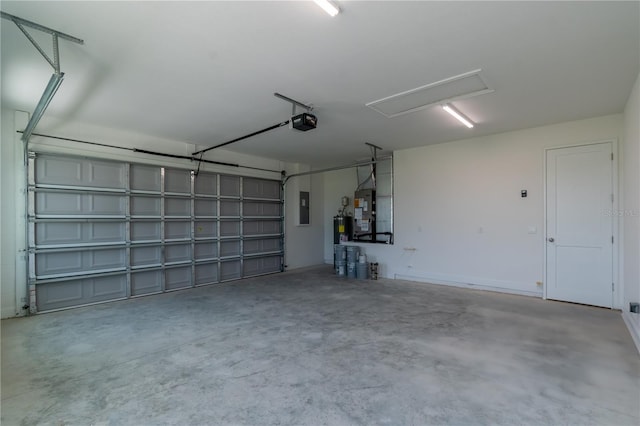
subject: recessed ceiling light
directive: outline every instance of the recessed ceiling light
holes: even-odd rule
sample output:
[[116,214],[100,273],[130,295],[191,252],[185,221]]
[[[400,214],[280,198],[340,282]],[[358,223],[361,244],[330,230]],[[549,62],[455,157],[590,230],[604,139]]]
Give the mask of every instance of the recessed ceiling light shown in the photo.
[[450,105],[446,104],[441,106],[443,109],[462,123],[467,127],[469,128],[473,128],[474,126],[470,119],[469,119]]
[[332,17],[336,16],[339,12],[339,8],[329,1],[327,0],[313,0],[313,1]]

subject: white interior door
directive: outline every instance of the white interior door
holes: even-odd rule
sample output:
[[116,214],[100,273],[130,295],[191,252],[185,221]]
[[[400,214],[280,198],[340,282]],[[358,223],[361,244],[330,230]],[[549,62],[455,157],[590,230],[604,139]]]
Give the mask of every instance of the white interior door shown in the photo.
[[582,146],[547,150],[547,168],[546,195],[547,199],[546,272],[546,298],[612,308],[613,296],[613,175],[612,142]]

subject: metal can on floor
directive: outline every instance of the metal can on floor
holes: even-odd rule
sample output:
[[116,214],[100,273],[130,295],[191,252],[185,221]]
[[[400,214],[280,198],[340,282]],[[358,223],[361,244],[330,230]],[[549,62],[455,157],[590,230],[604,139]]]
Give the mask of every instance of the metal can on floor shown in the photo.
[[358,262],[360,252],[360,248],[357,246],[347,246],[346,251],[346,259],[347,263],[354,263]]
[[357,265],[357,269],[356,273],[358,279],[365,280],[368,278],[369,265],[366,263],[360,263],[360,261]]
[[356,278],[356,267],[357,263],[353,262],[348,262],[347,265],[347,277],[350,278]]

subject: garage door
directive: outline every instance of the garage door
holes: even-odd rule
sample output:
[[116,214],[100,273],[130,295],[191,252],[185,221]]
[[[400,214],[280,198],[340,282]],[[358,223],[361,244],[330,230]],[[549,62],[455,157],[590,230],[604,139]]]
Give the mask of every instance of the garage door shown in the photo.
[[282,191],[280,181],[202,172],[197,175],[189,170],[77,157],[30,153],[29,159],[29,278],[32,312],[46,311],[163,292],[282,271],[283,243]]

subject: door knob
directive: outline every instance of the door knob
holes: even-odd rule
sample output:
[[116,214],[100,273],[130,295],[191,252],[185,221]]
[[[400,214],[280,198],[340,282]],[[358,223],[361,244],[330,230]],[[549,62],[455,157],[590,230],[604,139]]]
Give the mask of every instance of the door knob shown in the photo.
[[553,237],[549,237],[548,240],[550,242],[554,242],[555,241]]

